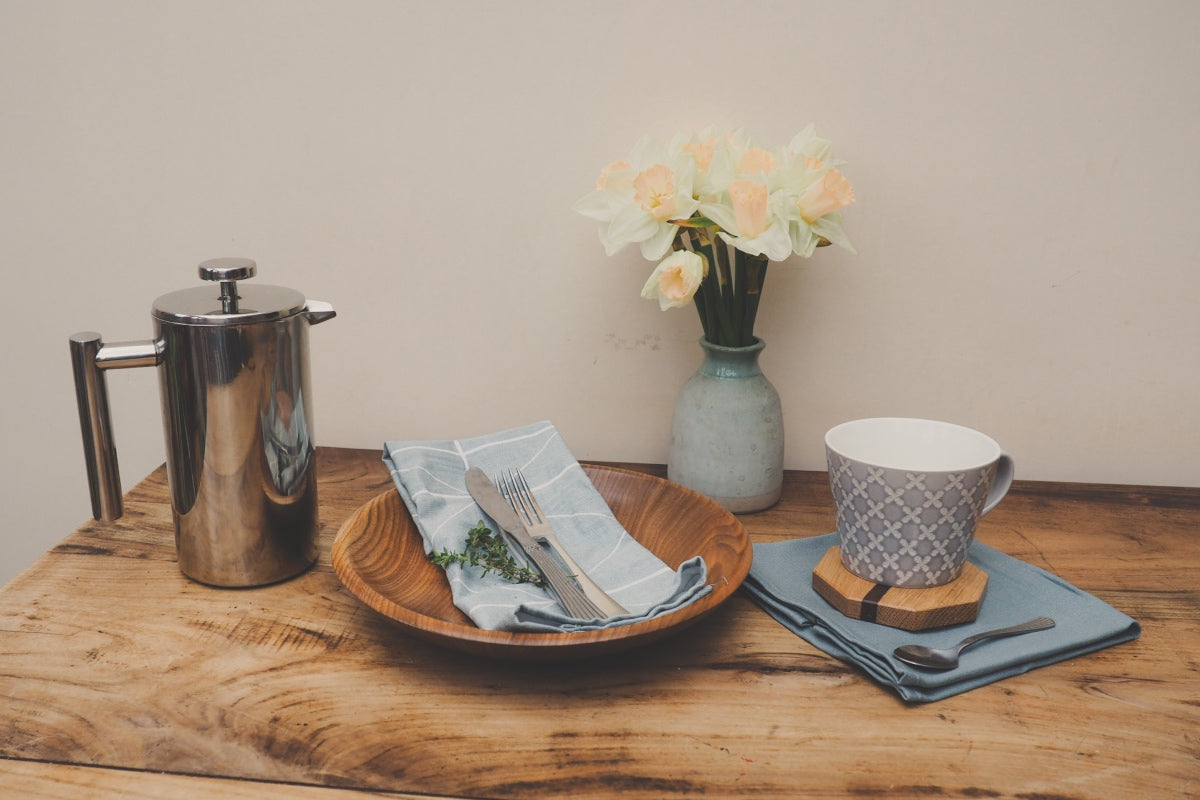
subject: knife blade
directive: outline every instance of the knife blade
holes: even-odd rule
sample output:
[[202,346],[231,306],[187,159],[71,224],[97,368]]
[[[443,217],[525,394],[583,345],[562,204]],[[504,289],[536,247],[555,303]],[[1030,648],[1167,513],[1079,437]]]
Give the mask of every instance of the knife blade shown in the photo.
[[472,497],[484,512],[504,530],[529,558],[541,573],[552,591],[570,616],[580,619],[607,618],[607,614],[597,607],[565,573],[542,547],[528,533],[524,524],[500,493],[490,478],[479,468],[470,468],[466,473],[466,486]]

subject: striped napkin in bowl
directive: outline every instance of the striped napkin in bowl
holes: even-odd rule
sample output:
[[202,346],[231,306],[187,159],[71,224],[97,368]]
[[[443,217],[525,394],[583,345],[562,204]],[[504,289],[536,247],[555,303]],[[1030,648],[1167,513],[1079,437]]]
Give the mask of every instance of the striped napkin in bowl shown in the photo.
[[423,539],[427,553],[463,551],[468,531],[483,520],[496,534],[500,528],[475,504],[465,485],[465,471],[476,466],[491,476],[509,468],[521,469],[562,544],[586,573],[630,613],[605,619],[579,620],[570,618],[547,590],[528,583],[514,583],[476,567],[451,564],[445,569],[455,603],[482,629],[538,632],[588,630],[632,623],[674,612],[708,593],[706,565],[701,557],[691,558],[674,571],[639,543],[621,526],[552,423],[545,421],[476,438],[385,442],[383,459]]

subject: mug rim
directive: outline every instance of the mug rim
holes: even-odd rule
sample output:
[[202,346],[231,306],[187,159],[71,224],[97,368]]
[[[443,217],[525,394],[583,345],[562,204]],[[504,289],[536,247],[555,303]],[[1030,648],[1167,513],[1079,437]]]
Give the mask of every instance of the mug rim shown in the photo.
[[[1005,453],[999,444],[991,437],[973,428],[941,420],[911,417],[871,417],[845,421],[829,429],[825,434],[824,442],[827,449],[845,459],[880,468],[925,473],[945,473],[984,468],[996,462]],[[987,457],[981,460],[974,458],[951,462],[952,466],[923,467],[919,460],[907,461],[890,458],[868,457],[852,452],[845,441],[833,443],[840,438],[844,439],[845,432],[852,428],[878,427],[898,424],[965,434],[972,438],[976,446],[983,446],[990,451]]]

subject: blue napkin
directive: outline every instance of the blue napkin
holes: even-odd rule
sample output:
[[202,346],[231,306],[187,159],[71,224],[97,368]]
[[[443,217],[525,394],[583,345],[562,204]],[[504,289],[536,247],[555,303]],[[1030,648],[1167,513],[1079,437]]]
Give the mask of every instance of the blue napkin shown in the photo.
[[[842,660],[856,665],[877,681],[893,688],[905,701],[929,703],[1026,671],[1137,638],[1141,628],[1135,620],[1052,574],[976,541],[970,547],[968,559],[988,574],[986,594],[977,619],[971,623],[915,633],[843,616],[812,589],[812,570],[831,546],[837,545],[837,533],[823,536],[754,545],[753,567],[742,588],[774,618],[813,645]],[[942,672],[925,671],[896,660],[891,652],[901,644],[916,643],[932,646],[950,646],[975,633],[1016,624],[1044,614],[1056,620],[1055,628],[981,644],[962,653],[958,669]]]
[[464,550],[467,531],[482,520],[497,534],[500,530],[471,498],[464,482],[469,467],[478,467],[491,477],[508,468],[520,468],[561,543],[587,575],[630,613],[606,619],[578,620],[570,618],[548,590],[526,583],[512,583],[493,572],[485,575],[481,568],[451,564],[446,570],[455,604],[481,628],[496,630],[553,631],[590,630],[641,621],[677,610],[711,591],[703,558],[696,556],[672,570],[624,530],[550,421],[474,438],[436,441],[387,441],[383,456],[399,492],[423,538],[427,553]]

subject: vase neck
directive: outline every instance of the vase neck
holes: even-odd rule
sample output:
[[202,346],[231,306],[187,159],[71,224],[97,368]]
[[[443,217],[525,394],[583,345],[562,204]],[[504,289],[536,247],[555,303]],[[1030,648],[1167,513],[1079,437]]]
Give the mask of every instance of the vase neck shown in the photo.
[[762,374],[757,360],[766,343],[763,340],[756,338],[753,344],[742,347],[730,347],[714,344],[704,339],[699,340],[705,355],[700,369],[701,373],[720,378],[744,378]]

